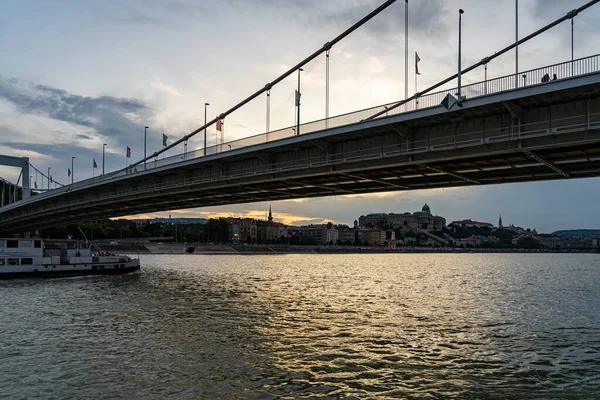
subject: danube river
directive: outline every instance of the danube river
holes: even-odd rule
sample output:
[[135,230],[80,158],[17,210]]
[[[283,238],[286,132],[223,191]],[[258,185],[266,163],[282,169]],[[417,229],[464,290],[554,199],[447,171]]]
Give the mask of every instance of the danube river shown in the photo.
[[440,399],[600,399],[600,254],[432,254],[312,255],[256,256],[216,255],[142,255],[143,273],[128,276],[9,281],[0,281],[0,398],[15,399],[367,399],[407,398]]

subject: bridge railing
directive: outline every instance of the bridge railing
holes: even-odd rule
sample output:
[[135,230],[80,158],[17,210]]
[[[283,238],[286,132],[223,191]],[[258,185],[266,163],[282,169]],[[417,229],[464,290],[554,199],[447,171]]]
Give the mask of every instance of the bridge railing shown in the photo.
[[[467,85],[462,86],[461,94],[469,99],[544,83],[543,78],[548,74],[548,80],[565,79],[600,71],[600,54],[588,57],[521,72]],[[457,95],[458,88],[452,88],[425,95],[394,109],[390,108],[397,103],[390,103],[328,118],[314,121],[300,125],[300,135],[360,122],[379,112],[389,109],[382,117],[413,111],[419,109],[439,106],[447,94]],[[207,154],[213,154],[221,152],[292,137],[296,135],[296,127],[294,126],[232,141],[207,148]],[[203,152],[201,150],[194,153]]]
[[[462,86],[461,94],[469,99],[521,88],[543,84],[547,81],[567,79],[600,71],[600,54],[521,72],[467,85]],[[394,109],[390,109],[396,102],[386,104],[311,122],[300,125],[300,135],[311,133],[327,129],[358,123],[381,111],[390,110],[378,118],[414,111],[420,109],[439,106],[442,101],[447,94],[457,95],[457,88],[452,88],[425,95]],[[196,159],[204,156],[204,148],[161,159],[157,159],[134,167],[127,167],[117,171],[81,181],[34,196],[38,198],[85,187],[108,180],[188,160]],[[296,127],[293,126],[219,144],[206,148],[206,155],[212,155],[296,136]]]
[[[600,55],[592,56],[521,72],[467,85],[462,86],[461,94],[469,99],[535,85],[542,84],[544,76],[548,75],[548,80],[559,79],[564,79],[600,71]],[[387,110],[396,103],[386,104],[328,118],[314,121],[300,125],[300,135],[306,134],[360,122],[379,112]],[[206,154],[210,155],[296,136],[296,127],[293,126],[236,140],[206,148]],[[439,106],[447,94],[456,95],[458,88],[452,88],[425,95],[402,106],[394,108],[382,116],[395,115],[419,109]],[[187,159],[191,159],[203,156],[203,149],[159,160],[152,164],[158,167]]]

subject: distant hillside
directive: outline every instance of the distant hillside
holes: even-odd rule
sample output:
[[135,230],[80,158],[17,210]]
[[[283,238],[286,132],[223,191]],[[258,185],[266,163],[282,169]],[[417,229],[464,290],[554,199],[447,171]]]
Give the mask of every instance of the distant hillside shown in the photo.
[[563,237],[572,237],[587,238],[591,238],[600,237],[600,229],[578,229],[574,230],[560,230],[552,233],[552,235]]

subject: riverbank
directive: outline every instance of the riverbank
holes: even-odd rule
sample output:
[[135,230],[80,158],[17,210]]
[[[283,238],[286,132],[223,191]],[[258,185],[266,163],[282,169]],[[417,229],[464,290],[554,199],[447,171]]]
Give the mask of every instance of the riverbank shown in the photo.
[[371,247],[337,246],[299,246],[277,245],[247,245],[243,244],[235,245],[172,243],[160,244],[148,243],[140,244],[101,244],[103,250],[114,253],[143,254],[235,254],[242,255],[265,254],[389,254],[416,253],[445,253],[449,254],[472,253],[589,253],[596,252],[592,249],[568,250],[528,249],[476,248],[439,248],[417,247],[404,247],[395,249]]

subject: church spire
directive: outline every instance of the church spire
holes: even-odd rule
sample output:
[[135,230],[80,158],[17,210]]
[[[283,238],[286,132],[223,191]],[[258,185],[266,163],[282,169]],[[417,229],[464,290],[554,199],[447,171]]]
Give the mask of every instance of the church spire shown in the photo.
[[501,215],[500,213],[498,226],[501,230],[503,228],[503,224]]
[[271,205],[269,206],[269,210],[268,221],[271,222],[272,222],[273,219],[272,214]]

